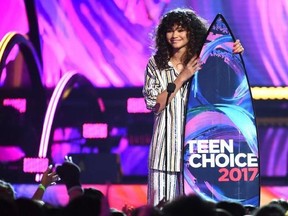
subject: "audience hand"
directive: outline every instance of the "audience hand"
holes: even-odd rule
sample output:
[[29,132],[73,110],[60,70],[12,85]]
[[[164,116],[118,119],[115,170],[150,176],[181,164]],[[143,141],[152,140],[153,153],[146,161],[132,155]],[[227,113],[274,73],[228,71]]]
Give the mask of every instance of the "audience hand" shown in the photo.
[[131,205],[125,204],[122,208],[122,212],[124,212],[127,216],[131,216],[133,211],[135,210],[135,207]]
[[44,172],[40,183],[46,188],[51,185],[57,184],[56,183],[59,179],[59,177],[56,172],[57,171],[53,171],[53,166],[51,165],[49,165],[45,172]]
[[68,191],[71,187],[77,186],[81,186],[80,181],[80,174],[81,170],[80,170],[79,166],[74,163],[73,162],[71,157],[67,157],[66,155],[65,160],[65,162],[61,165],[56,167],[56,171],[60,178],[66,186]]

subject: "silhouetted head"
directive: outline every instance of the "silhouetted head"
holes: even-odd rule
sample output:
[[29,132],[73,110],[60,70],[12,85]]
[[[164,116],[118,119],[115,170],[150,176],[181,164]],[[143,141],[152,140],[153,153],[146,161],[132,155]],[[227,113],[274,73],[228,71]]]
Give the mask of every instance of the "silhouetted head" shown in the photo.
[[10,200],[14,200],[15,198],[15,192],[13,186],[9,183],[3,180],[0,180],[0,198],[4,198]]
[[273,204],[267,204],[269,205],[265,205],[260,207],[255,211],[253,215],[256,216],[285,216],[285,211],[281,206]]
[[231,214],[233,215],[231,216],[242,216],[246,214],[246,212],[244,206],[240,203],[225,201],[220,201],[216,204],[216,208],[218,208],[223,209],[227,211]]
[[192,195],[185,196],[181,196],[172,201],[164,206],[162,210],[165,216],[184,216],[188,215],[199,216],[215,216],[216,214],[214,206],[212,205],[208,202],[204,200],[200,197],[194,194],[190,194]]

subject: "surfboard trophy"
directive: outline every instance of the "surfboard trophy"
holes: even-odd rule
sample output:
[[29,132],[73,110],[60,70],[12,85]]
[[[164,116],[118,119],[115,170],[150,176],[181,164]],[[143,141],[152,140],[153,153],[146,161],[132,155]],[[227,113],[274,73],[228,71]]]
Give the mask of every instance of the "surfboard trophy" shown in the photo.
[[250,205],[259,206],[260,198],[259,163],[257,129],[250,88],[244,63],[241,54],[233,54],[232,47],[235,39],[226,21],[222,15],[218,14],[212,23],[208,31],[207,36],[200,54],[200,58],[203,63],[201,71],[196,72],[190,84],[189,89],[186,114],[185,118],[184,145],[183,153],[184,153],[183,169],[184,175],[184,190],[185,194],[195,193],[207,200],[216,202],[221,201],[225,201],[238,202],[244,205]]

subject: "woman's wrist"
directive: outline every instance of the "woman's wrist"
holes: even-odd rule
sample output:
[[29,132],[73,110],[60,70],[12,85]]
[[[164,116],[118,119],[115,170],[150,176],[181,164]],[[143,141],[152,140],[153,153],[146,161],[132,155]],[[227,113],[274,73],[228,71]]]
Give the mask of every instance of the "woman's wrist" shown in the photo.
[[46,188],[41,182],[38,187],[38,188],[43,190],[44,192],[46,189]]
[[176,89],[181,88],[186,81],[187,79],[186,80],[185,76],[180,75],[175,79],[174,84],[176,85]]

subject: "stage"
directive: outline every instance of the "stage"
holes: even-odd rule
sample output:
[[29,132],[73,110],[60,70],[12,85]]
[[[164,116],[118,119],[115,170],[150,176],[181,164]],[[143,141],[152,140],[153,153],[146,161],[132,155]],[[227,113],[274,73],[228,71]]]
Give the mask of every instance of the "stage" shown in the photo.
[[[85,188],[90,188],[90,187],[98,189],[108,196],[110,207],[121,210],[124,205],[128,205],[136,207],[146,204],[147,186],[146,184],[114,184],[110,185],[96,184],[86,184],[82,186]],[[66,205],[68,201],[68,197],[66,189],[64,185],[55,185],[47,188],[46,192],[43,199],[46,202],[58,206],[62,206]],[[284,199],[288,199],[288,186],[262,186],[261,189],[261,206],[270,202],[271,200],[283,198]],[[32,196],[38,185],[36,184],[13,184],[16,192],[16,197],[32,197]]]
[[[253,99],[258,140],[259,173],[261,189],[260,198],[260,205],[268,203],[273,199],[288,199],[288,120],[287,111],[288,103],[287,50],[287,43],[279,45],[278,41],[286,41],[286,30],[280,27],[286,26],[288,10],[287,0],[274,1],[273,5],[259,1],[231,1],[224,5],[219,1],[213,1],[213,7],[205,7],[211,3],[203,0],[187,1],[172,0],[164,1],[144,1],[140,4],[136,1],[46,1],[0,0],[5,7],[2,14],[0,69],[0,178],[13,184],[18,197],[31,197],[39,184],[34,179],[34,173],[43,173],[49,164],[58,165],[63,163],[65,155],[73,156],[73,161],[80,166],[83,186],[97,188],[107,195],[112,208],[121,209],[125,204],[137,207],[146,204],[147,180],[127,181],[121,176],[147,176],[149,151],[154,121],[154,114],[147,109],[143,96],[144,70],[151,55],[151,41],[147,37],[165,12],[179,6],[194,9],[202,17],[210,21],[220,12],[225,15],[235,35],[246,48],[243,57]],[[59,206],[66,205],[68,201],[67,191],[64,185],[56,185],[48,188],[43,201]],[[242,84],[234,93],[243,93]],[[110,185],[102,184],[108,180],[114,183]],[[243,9],[240,14],[234,12],[239,8]]]

